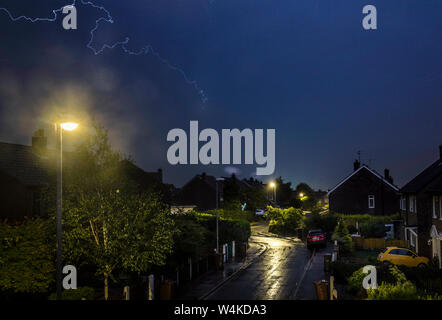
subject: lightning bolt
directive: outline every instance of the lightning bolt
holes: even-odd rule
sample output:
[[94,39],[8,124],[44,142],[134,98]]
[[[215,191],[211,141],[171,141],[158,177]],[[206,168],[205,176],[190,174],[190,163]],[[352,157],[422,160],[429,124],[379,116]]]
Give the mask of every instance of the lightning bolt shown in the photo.
[[[127,48],[128,43],[130,42],[130,38],[126,37],[123,41],[119,41],[111,44],[104,44],[98,49],[93,46],[96,32],[99,28],[101,23],[108,23],[113,24],[114,20],[109,11],[103,6],[97,5],[90,1],[80,0],[82,5],[89,6],[105,13],[105,16],[98,18],[95,22],[95,26],[90,31],[90,39],[86,46],[92,51],[94,55],[101,55],[106,49],[111,50],[120,47],[125,54],[137,56],[151,54],[170,69],[180,74],[186,83],[197,91],[203,103],[206,103],[208,99],[203,89],[199,85],[196,80],[191,80],[183,69],[173,64],[168,60],[164,58],[149,44],[141,48],[137,51],[133,51]],[[52,17],[42,18],[38,17],[34,18],[22,15],[15,17],[13,15],[7,8],[0,7],[0,12],[5,12],[8,17],[14,22],[20,21],[22,20],[33,23],[40,22],[55,22],[60,14],[66,6],[77,6],[77,0],[73,0],[72,4],[63,6],[60,8],[52,10]]]

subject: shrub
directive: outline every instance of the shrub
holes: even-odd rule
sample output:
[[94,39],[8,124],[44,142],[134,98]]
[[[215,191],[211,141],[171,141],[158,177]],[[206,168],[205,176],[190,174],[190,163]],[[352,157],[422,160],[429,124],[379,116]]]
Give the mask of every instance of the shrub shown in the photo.
[[0,290],[10,292],[15,294],[20,293],[38,294],[41,293],[46,295],[54,281],[55,268],[54,261],[54,243],[51,237],[53,230],[50,221],[39,219],[31,219],[19,224],[13,225],[9,224],[5,221],[0,223]]
[[324,214],[322,215],[318,212],[312,212],[312,213],[309,217],[305,219],[305,225],[308,230],[315,229],[321,229],[328,234],[332,234],[334,230],[336,227],[338,220],[338,216],[333,214]]
[[269,232],[285,235],[292,235],[296,234],[296,230],[302,226],[303,218],[302,210],[293,208],[283,209],[268,207],[265,217],[270,220],[269,227]]
[[382,238],[386,236],[386,232],[387,228],[385,227],[385,223],[381,221],[377,221],[379,222],[368,222],[361,224],[360,231],[362,236],[366,238]]
[[333,274],[337,282],[344,284],[348,284],[348,280],[352,275],[353,273],[364,266],[364,264],[357,263],[351,264],[340,261],[336,261],[331,264],[332,275]]
[[349,291],[354,294],[360,297],[365,296],[365,291],[362,285],[363,281],[364,277],[365,279],[366,274],[363,273],[363,268],[361,268],[356,271],[347,279],[348,287]]
[[332,241],[337,241],[339,245],[340,254],[345,255],[351,254],[353,251],[353,246],[352,239],[347,228],[343,222],[344,221],[339,221],[336,227],[332,236]]
[[398,267],[390,265],[389,270],[391,274],[395,280],[395,283],[382,282],[381,285],[378,285],[377,289],[371,289],[367,290],[367,300],[415,300],[419,298],[417,289],[415,285],[410,281],[406,277],[404,273],[400,271]]
[[367,300],[416,300],[418,297],[417,290],[413,283],[409,281],[397,283],[395,284],[383,283],[376,288],[378,289],[371,289],[367,290]]
[[[95,292],[93,288],[85,286],[80,288],[75,289],[71,289],[62,291],[62,300],[94,300],[95,298]],[[49,300],[56,300],[56,293],[52,293],[49,297]]]

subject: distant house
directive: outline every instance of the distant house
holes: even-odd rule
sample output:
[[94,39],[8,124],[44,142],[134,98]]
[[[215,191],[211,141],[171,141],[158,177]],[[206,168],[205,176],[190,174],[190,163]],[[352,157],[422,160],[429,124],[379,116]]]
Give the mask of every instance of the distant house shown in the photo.
[[[32,139],[32,145],[30,146],[0,142],[0,219],[21,220],[25,217],[30,217],[42,214],[41,209],[41,195],[44,187],[51,183],[56,183],[54,149],[47,149],[47,139],[44,135],[44,130],[42,129],[36,131]],[[167,189],[167,186],[162,183],[162,170],[160,169],[156,172],[147,172],[132,163],[128,161],[122,161],[121,168],[123,174],[136,184],[141,192],[153,189],[160,190]],[[64,156],[64,168],[68,167],[70,162],[75,161],[75,159]]]
[[[210,210],[216,208],[216,179],[214,176],[210,176],[203,173],[204,174],[199,174],[194,177],[179,190],[174,198],[173,203],[174,206],[194,206],[201,210]],[[223,181],[218,181],[218,192],[219,202],[223,199]]]
[[37,131],[32,139],[32,146],[27,146],[23,145],[0,142],[0,219],[18,220],[40,214],[41,208],[40,201],[42,188],[50,179],[48,172],[48,160],[45,156],[45,151],[47,142],[43,130]]
[[430,258],[437,257],[440,267],[442,267],[441,257],[442,243],[442,146],[439,146],[440,158],[424,170],[408,183],[400,190],[401,194],[400,208],[403,221],[403,238],[409,241],[410,245],[418,254],[426,256]]
[[384,177],[365,165],[361,165],[357,159],[354,163],[354,171],[328,192],[329,204],[329,208],[331,212],[347,214],[391,215],[399,212],[399,191],[398,187],[394,185],[388,169],[385,170]]

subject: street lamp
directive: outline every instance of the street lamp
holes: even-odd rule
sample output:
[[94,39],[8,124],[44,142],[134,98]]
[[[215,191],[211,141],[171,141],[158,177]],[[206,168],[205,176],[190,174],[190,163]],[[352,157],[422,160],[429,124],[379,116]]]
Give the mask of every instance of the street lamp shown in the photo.
[[299,195],[300,198],[303,198],[304,197],[304,193],[301,192]]
[[274,182],[272,182],[271,181],[270,186],[273,190],[273,198],[275,202],[276,205],[276,183]]
[[63,130],[72,131],[78,127],[78,123],[68,122],[64,122],[56,121],[56,128],[57,140],[56,144],[57,158],[57,213],[56,217],[57,223],[57,250],[56,273],[57,300],[61,300],[62,286],[62,134]]
[[219,252],[219,209],[218,211],[219,203],[219,194],[218,181],[224,181],[224,178],[216,178],[216,254],[220,253]]

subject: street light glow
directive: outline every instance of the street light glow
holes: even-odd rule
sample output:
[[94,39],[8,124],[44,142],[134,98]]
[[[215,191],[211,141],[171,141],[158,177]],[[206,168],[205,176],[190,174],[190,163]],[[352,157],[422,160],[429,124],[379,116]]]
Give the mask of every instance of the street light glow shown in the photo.
[[70,122],[66,122],[68,123],[62,123],[61,126],[64,130],[71,131],[75,130],[78,126],[78,124],[76,123]]
[[276,186],[277,185],[273,182],[271,182],[270,185],[271,188],[275,188]]
[[301,193],[298,195],[302,198],[305,196],[303,195],[305,194]]

